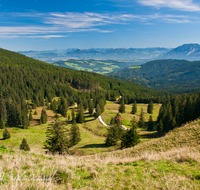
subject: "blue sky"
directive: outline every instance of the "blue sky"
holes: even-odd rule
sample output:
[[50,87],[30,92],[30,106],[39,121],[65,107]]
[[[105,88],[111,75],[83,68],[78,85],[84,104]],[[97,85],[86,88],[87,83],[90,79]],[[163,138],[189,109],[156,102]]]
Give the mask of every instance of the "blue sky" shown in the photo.
[[48,50],[74,48],[98,48],[96,47],[106,48],[110,47],[115,48],[124,48],[163,47],[175,47],[187,43],[200,43],[200,2],[197,0],[84,0],[23,0],[0,0],[0,47],[6,49],[16,51],[27,50]]

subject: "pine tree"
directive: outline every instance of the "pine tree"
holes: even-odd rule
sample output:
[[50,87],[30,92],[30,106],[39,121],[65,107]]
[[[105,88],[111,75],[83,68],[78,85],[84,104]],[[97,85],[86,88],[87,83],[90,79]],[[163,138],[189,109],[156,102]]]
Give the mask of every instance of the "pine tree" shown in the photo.
[[19,150],[30,151],[30,148],[25,138],[23,138],[22,143],[21,143],[19,148],[21,149]]
[[101,110],[99,104],[97,104],[96,108],[95,112],[96,111],[94,115],[95,119],[96,118],[100,117],[98,116],[101,115]]
[[1,118],[0,121],[0,129],[4,129],[5,128],[5,124],[3,118]]
[[32,110],[30,110],[29,115],[29,121],[33,121],[32,112]]
[[150,115],[148,123],[148,127],[147,130],[152,131],[154,127],[153,118],[152,120],[152,115]]
[[42,124],[48,123],[47,122],[47,114],[45,109],[43,108],[41,113],[40,122]]
[[61,102],[58,108],[59,114],[60,112],[63,117],[67,117],[67,113],[68,109],[67,100],[65,98],[61,98]]
[[94,100],[90,100],[89,105],[89,114],[92,115],[93,115],[94,108],[93,101]]
[[153,114],[153,101],[151,99],[150,101],[147,108],[147,113],[152,114]]
[[143,108],[141,108],[141,111],[139,120],[138,124],[139,128],[144,128],[145,126],[144,115]]
[[74,123],[76,121],[75,112],[74,108],[73,108],[71,113],[72,117],[72,123]]
[[7,129],[6,127],[3,133],[3,137],[4,141],[5,139],[9,139],[11,137],[9,131]]
[[7,117],[7,112],[5,103],[4,99],[1,98],[0,101],[0,120],[2,117],[5,122]]
[[57,103],[55,99],[54,99],[52,103],[51,101],[50,109],[54,111],[57,109]]
[[123,98],[122,100],[118,110],[120,114],[121,113],[125,113],[125,106]]
[[162,119],[160,119],[158,124],[157,125],[157,130],[160,134],[163,130],[163,124]]
[[85,120],[84,111],[83,113],[83,108],[82,104],[80,104],[76,118],[76,122],[79,123],[83,123]]
[[70,130],[70,144],[69,142],[71,148],[73,146],[77,144],[79,144],[77,143],[81,141],[81,137],[80,130],[76,123],[77,122],[74,122],[71,127]]
[[22,123],[23,129],[28,129],[29,124],[29,120],[26,110],[23,109],[22,112],[21,116],[22,120]]
[[107,132],[107,137],[105,142],[106,146],[113,146],[117,144],[117,142],[120,138],[120,130],[118,125],[115,125],[107,129],[108,133]]
[[136,100],[134,100],[134,104],[132,105],[132,109],[131,114],[133,114],[137,113],[137,104]]
[[61,154],[69,152],[68,151],[69,143],[68,141],[66,128],[58,122],[57,122],[52,126],[48,126],[46,133],[46,141],[44,143],[44,149],[46,149],[53,154],[57,153]]

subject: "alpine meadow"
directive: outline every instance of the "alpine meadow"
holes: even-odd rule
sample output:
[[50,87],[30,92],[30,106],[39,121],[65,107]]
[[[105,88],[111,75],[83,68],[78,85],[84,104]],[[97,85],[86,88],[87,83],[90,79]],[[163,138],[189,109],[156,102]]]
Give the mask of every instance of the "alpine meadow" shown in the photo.
[[200,42],[199,38],[200,2],[193,0],[92,0],[85,1],[41,0],[28,1],[21,0],[1,0],[0,5],[0,190],[123,190],[200,190]]

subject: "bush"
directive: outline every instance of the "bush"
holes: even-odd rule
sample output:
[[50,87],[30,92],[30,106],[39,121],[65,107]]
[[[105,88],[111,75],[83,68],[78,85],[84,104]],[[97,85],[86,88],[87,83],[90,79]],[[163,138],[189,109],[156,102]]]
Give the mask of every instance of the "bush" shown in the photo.
[[19,148],[21,149],[19,150],[30,151],[30,148],[25,138],[23,138],[22,143],[21,143]]
[[3,133],[3,139],[6,140],[4,139],[9,139],[11,137],[9,131],[5,128],[4,132]]

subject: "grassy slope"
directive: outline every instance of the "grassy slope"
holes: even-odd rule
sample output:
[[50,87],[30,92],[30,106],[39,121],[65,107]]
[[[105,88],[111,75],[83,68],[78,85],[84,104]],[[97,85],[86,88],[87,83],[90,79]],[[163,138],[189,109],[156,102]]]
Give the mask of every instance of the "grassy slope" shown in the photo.
[[[181,128],[176,129],[172,131],[164,137],[137,145],[136,147],[105,154],[105,153],[92,156],[81,157],[71,156],[55,156],[32,153],[27,153],[18,151],[14,152],[7,152],[8,150],[1,148],[2,156],[0,160],[0,174],[2,177],[2,189],[88,189],[200,189],[200,148],[199,144],[200,140],[200,120],[188,124]],[[10,179],[11,175],[14,179],[12,182]]]

